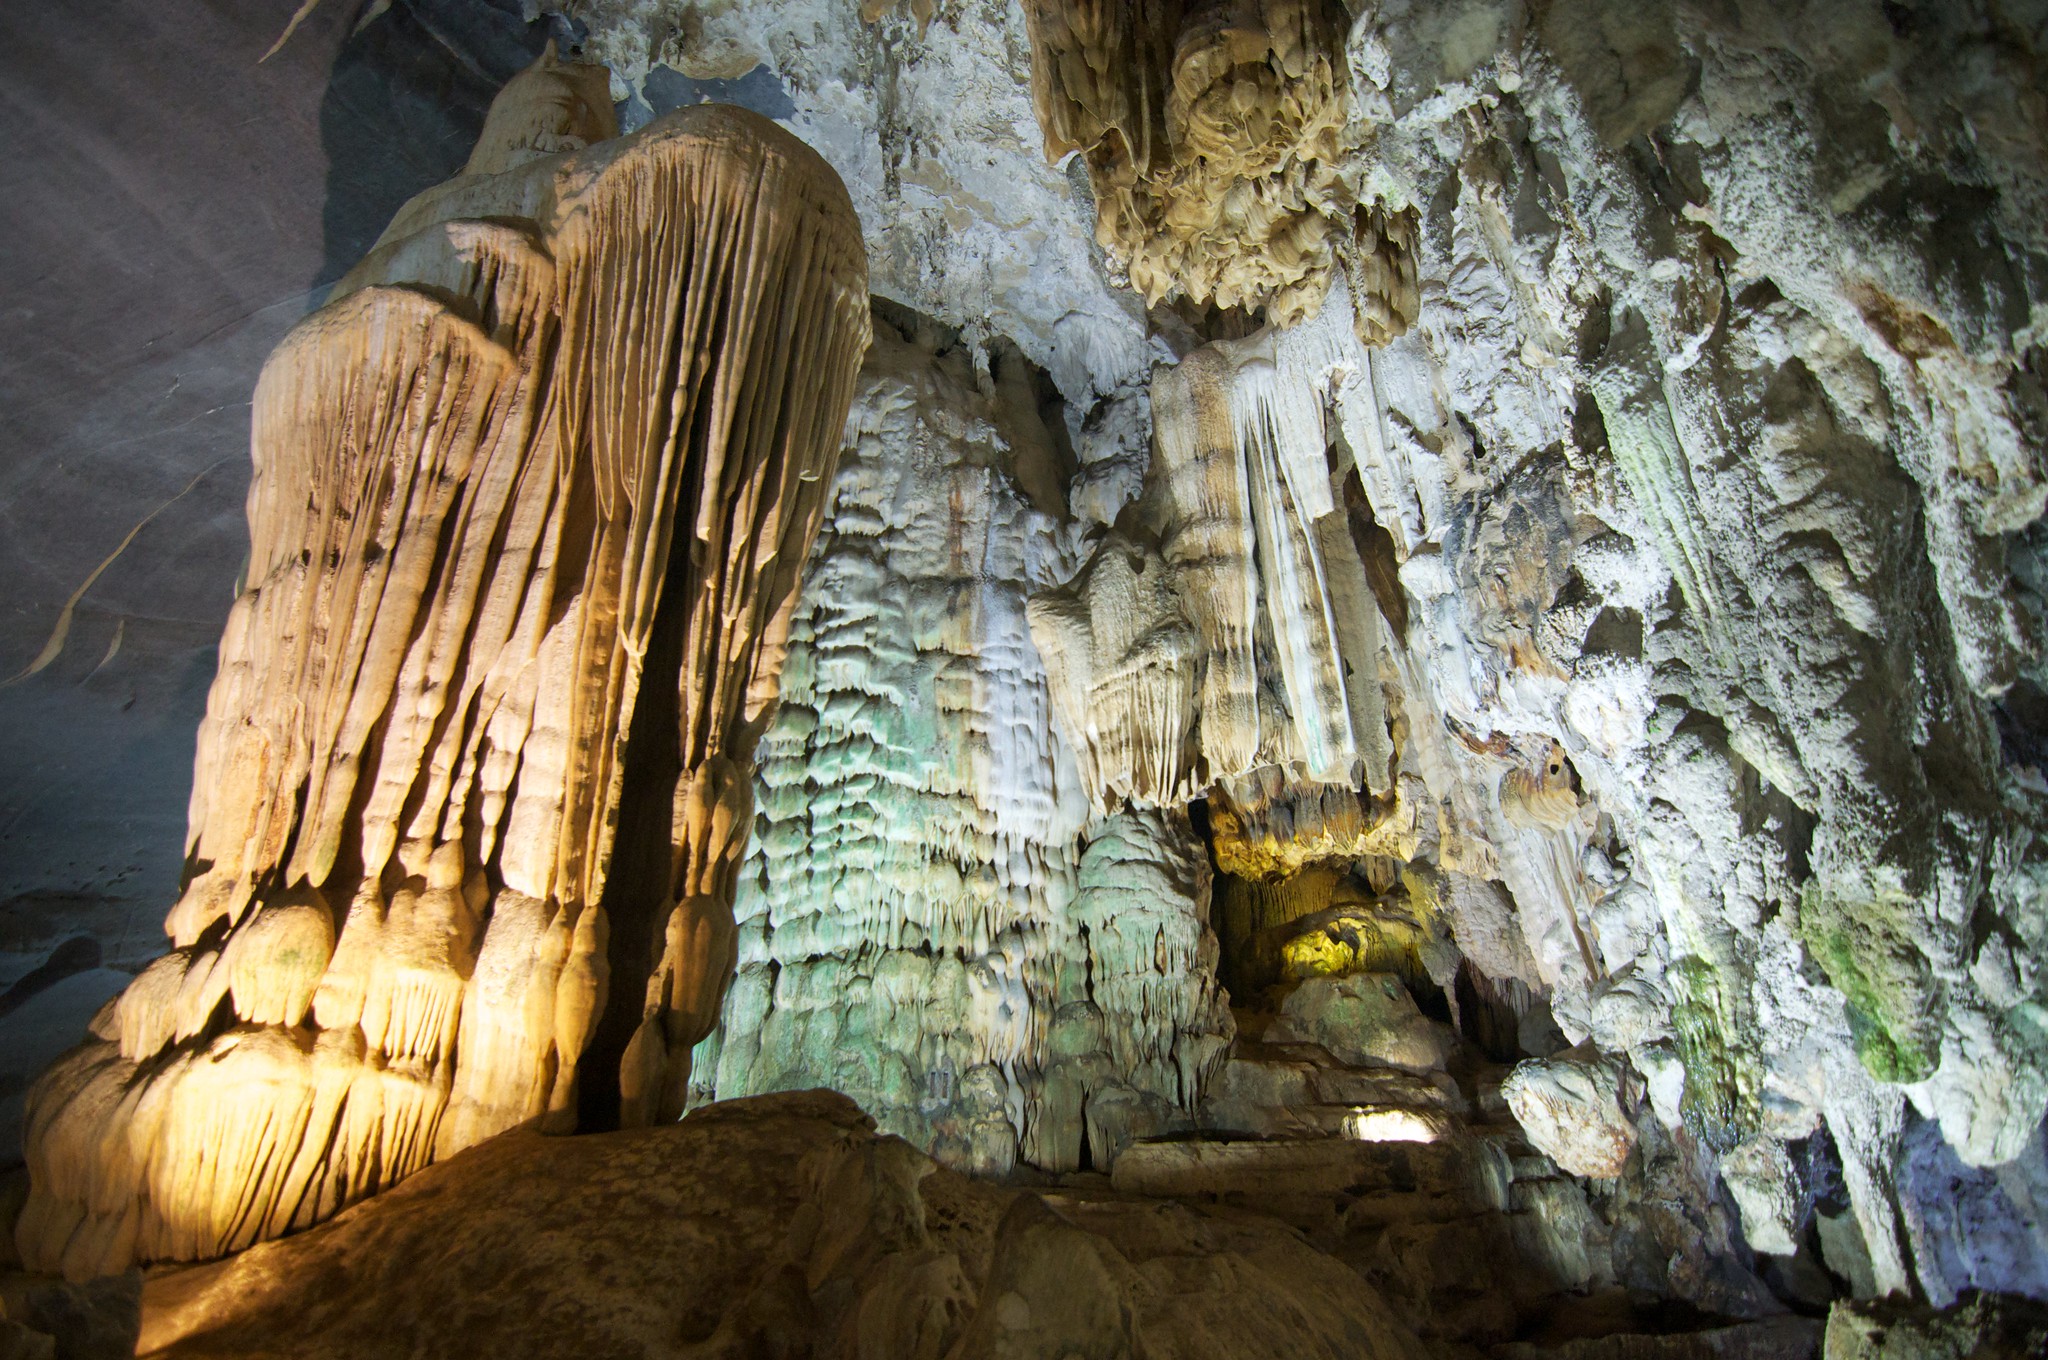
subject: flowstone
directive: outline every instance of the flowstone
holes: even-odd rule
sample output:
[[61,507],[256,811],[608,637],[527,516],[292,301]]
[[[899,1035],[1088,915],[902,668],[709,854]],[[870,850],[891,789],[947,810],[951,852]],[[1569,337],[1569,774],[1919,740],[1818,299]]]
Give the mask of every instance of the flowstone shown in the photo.
[[1060,453],[1034,405],[1026,362],[1010,349],[979,375],[967,346],[930,324],[897,333],[885,322],[860,386],[831,506],[794,613],[780,712],[763,739],[758,843],[742,874],[738,975],[700,1069],[700,1100],[827,1084],[861,1099],[883,1125],[954,1165],[997,1174],[1020,1160],[1053,1171],[1109,1162],[1130,1138],[1185,1122],[1230,1028],[1215,981],[1215,943],[1206,926],[1210,875],[1186,816],[1118,816],[1092,827],[1073,759],[1053,731],[1047,678],[1025,622],[1028,591],[1072,572],[1072,525],[1062,514]]
[[679,1112],[690,1047],[710,1022],[730,964],[732,879],[750,822],[752,747],[782,660],[790,597],[818,518],[869,323],[859,228],[837,178],[811,151],[763,119],[732,109],[690,110],[618,140],[603,68],[558,62],[552,51],[500,93],[465,172],[412,200],[328,304],[297,325],[266,366],[254,400],[249,559],[198,742],[186,886],[166,925],[177,947],[143,972],[35,1087],[26,1138],[32,1188],[14,1235],[27,1265],[80,1278],[143,1260],[210,1258],[321,1220],[442,1156],[529,1118],[574,1127],[580,1081],[629,1124]]

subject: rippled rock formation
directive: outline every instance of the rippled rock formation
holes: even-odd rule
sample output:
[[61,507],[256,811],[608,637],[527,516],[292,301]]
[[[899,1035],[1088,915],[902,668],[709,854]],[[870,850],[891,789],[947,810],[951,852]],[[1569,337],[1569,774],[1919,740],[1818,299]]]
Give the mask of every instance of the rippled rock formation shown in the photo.
[[857,1097],[885,1126],[954,1165],[1001,1173],[1020,1160],[1056,1169],[1080,1164],[1085,1128],[1101,1165],[1131,1136],[1185,1120],[1229,1025],[1214,983],[1214,943],[1206,928],[1208,873],[1185,817],[1115,820],[1081,838],[1089,809],[1070,754],[1053,729],[1046,676],[1025,621],[1030,589],[1071,573],[1073,526],[1064,518],[1062,453],[1040,416],[1025,363],[1013,348],[996,355],[993,373],[976,375],[965,347],[928,324],[899,335],[885,320],[858,390],[833,497],[794,615],[780,711],[763,740],[757,847],[741,873],[739,970],[698,1087],[703,1099],[826,1084]]
[[80,1277],[138,1260],[208,1258],[319,1220],[448,1153],[531,1117],[573,1128],[587,1047],[624,1021],[597,1081],[630,1123],[680,1112],[689,1048],[713,1019],[732,956],[731,879],[749,831],[751,750],[774,693],[797,575],[819,516],[868,323],[862,251],[842,189],[816,155],[760,118],[724,109],[685,113],[617,142],[603,71],[549,55],[501,94],[466,172],[409,204],[371,255],[273,355],[255,394],[250,556],[199,741],[186,889],[166,924],[177,948],[147,969],[36,1088],[27,1136],[32,1188],[16,1237],[28,1265]]
[[[624,707],[518,732],[518,777],[465,704],[488,693],[424,669],[307,681],[338,733],[379,725],[360,769],[305,758],[306,803],[236,802],[259,755],[210,719],[194,892],[156,964],[57,1079],[83,1088],[25,1231],[52,1238],[87,1223],[83,1168],[126,1147],[96,1137],[133,1060],[218,1045],[210,1078],[180,1078],[210,1111],[298,1062],[375,1069],[379,1128],[431,1128],[441,1150],[528,1116],[565,1122],[565,1061],[621,1073],[627,1119],[672,1116],[684,1104],[830,1084],[851,1093],[920,1157],[1065,1192],[1256,1203],[1380,1289],[1426,1347],[1654,1354],[1866,1351],[2009,1331],[2027,1345],[2031,1312],[1972,1292],[2048,1297],[2046,30],[2028,5],[1622,1],[672,5],[594,0],[575,8],[650,140],[737,117],[668,110],[732,99],[799,132],[850,187],[882,337],[857,381],[850,338],[868,323],[850,259],[833,304],[853,400],[836,477],[824,417],[791,500],[823,525],[780,524],[763,642],[731,708],[670,719],[713,744],[652,764]],[[1002,1311],[921,1274],[957,1306],[931,1335],[995,1347]],[[386,247],[380,269],[518,234],[503,224]],[[290,1026],[332,1011],[365,1037],[362,1056],[298,1047]],[[297,545],[354,528],[258,525],[257,584]],[[697,635],[655,628],[623,653],[683,676]],[[607,694],[623,661],[603,650],[534,654]],[[537,297],[513,267],[442,279],[450,293]],[[296,636],[240,608],[224,687],[264,638]],[[416,365],[423,382],[489,385],[502,364]],[[80,1261],[120,1228],[125,1200],[93,1201]],[[652,390],[608,381],[576,425]],[[630,923],[610,882],[664,883]],[[370,866],[394,866],[361,918],[349,906]],[[472,319],[485,332],[536,325],[518,306]],[[420,588],[452,591],[465,539]],[[762,1285],[763,1315],[819,1293]]]

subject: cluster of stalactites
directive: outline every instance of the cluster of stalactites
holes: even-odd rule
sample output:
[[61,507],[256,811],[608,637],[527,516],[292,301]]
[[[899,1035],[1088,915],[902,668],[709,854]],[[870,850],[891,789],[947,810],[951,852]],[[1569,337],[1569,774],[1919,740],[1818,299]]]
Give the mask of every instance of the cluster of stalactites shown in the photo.
[[1354,250],[1354,192],[1340,171],[1350,149],[1340,50],[1349,23],[1341,6],[1326,0],[1146,0],[1109,7],[1082,0],[1028,0],[1025,10],[1033,47],[1034,101],[1050,158],[1078,150],[1085,156],[1096,200],[1099,240],[1150,304],[1178,296],[1200,304],[1262,312],[1275,324],[1290,325],[1317,312],[1336,269]]
[[1419,318],[1421,301],[1418,254],[1419,214],[1412,208],[1396,208],[1384,202],[1361,204],[1354,214],[1355,234],[1351,249],[1345,256],[1356,334],[1367,349],[1385,346],[1405,333]]
[[1380,683],[1381,623],[1342,493],[1343,475],[1328,455],[1324,394],[1345,358],[1334,331],[1348,320],[1337,305],[1314,326],[1207,346],[1155,375],[1152,391],[1157,454],[1136,529],[1111,535],[1073,581],[1032,600],[1032,623],[1085,784],[1103,809],[1126,799],[1142,806],[1183,802],[1263,767],[1279,767],[1294,781],[1377,795],[1350,818],[1364,836],[1392,804],[1392,753]]
[[[468,173],[414,200],[330,303],[298,325],[267,364],[253,405],[250,586],[233,607],[199,743],[191,828],[195,876],[167,923],[178,948],[149,968],[33,1092],[27,1139],[32,1191],[16,1237],[30,1267],[84,1276],[142,1259],[209,1257],[320,1219],[441,1156],[528,1118],[573,1127],[577,1067],[617,987],[645,1010],[618,1075],[627,1120],[680,1111],[690,1046],[711,1026],[731,959],[731,883],[751,821],[751,746],[777,680],[797,577],[817,524],[869,325],[863,243],[845,191],[822,159],[764,120],[730,109],[686,109],[626,139],[575,150],[612,130],[599,69],[558,66],[551,53],[503,93]],[[653,901],[650,976],[612,976],[607,882],[629,735],[676,744],[669,856],[660,878],[621,889]],[[635,727],[636,700],[673,686],[675,716],[665,731]]]

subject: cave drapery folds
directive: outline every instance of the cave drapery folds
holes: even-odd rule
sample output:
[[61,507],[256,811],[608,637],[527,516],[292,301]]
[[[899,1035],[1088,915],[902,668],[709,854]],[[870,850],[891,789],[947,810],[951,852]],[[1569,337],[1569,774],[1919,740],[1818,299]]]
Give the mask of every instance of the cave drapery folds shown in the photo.
[[34,1188],[16,1237],[29,1264],[81,1277],[139,1260],[208,1257],[320,1220],[427,1163],[529,1117],[566,1130],[583,1107],[631,1124],[680,1112],[691,1047],[711,1025],[732,960],[732,875],[750,830],[752,749],[773,704],[797,578],[819,520],[870,321],[861,230],[837,176],[813,151],[757,115],[730,108],[688,108],[619,139],[603,68],[557,60],[552,50],[500,93],[465,172],[408,203],[364,262],[272,354],[254,398],[247,585],[231,613],[198,746],[186,887],[166,926],[177,948],[146,970],[34,1093],[27,1144]]

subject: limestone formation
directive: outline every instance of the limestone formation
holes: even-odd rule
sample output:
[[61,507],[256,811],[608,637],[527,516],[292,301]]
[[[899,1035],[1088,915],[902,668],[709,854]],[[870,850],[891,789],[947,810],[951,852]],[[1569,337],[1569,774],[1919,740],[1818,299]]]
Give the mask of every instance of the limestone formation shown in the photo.
[[[2027,1155],[2048,1103],[2039,961],[2041,516],[2035,274],[2042,139],[2022,70],[2039,43],[1978,7],[1811,6],[1794,16],[1580,0],[1524,7],[1473,4],[1364,7],[1347,44],[1351,108],[1375,130],[1362,159],[1381,202],[1413,204],[1419,307],[1407,333],[1385,340],[1361,301],[1353,323],[1316,365],[1332,469],[1355,468],[1358,496],[1344,498],[1382,639],[1376,659],[1391,742],[1390,792],[1411,797],[1403,883],[1434,899],[1490,990],[1517,986],[1557,1048],[1595,1040],[1602,1069],[1709,1151],[1694,1175],[1737,1147],[1736,1180],[1817,1136],[1836,1158],[1848,1214],[1831,1213],[1842,1276],[1871,1291],[1947,1288],[1938,1203],[1897,1175],[1906,1131],[1933,1120],[1964,1167],[2010,1168]],[[1093,752],[1099,797],[1207,785],[1219,864],[1270,878],[1300,873],[1312,860],[1242,851],[1232,781],[1247,779],[1244,731],[1265,739],[1304,709],[1304,640],[1324,624],[1257,555],[1286,543],[1267,518],[1220,514],[1238,467],[1223,458],[1198,483],[1199,552],[1130,532],[1129,562],[1164,565],[1203,673],[1156,686],[1149,709],[1115,691],[1140,671],[1112,647],[1046,646],[1056,691],[1102,698],[1061,718]],[[1187,482],[1178,411],[1241,409],[1227,371],[1244,340],[1190,350],[1155,393],[1154,507]],[[1316,828],[1360,786],[1315,766],[1306,738],[1254,801]],[[1139,589],[1097,561],[1085,611],[1064,599],[1054,618],[1174,619],[1155,583]],[[1990,1287],[2031,1278],[2009,1250]],[[1315,830],[1316,854],[1372,872]],[[1147,744],[1141,711],[1168,718]]]
[[1619,1069],[1610,1061],[1584,1061],[1567,1056],[1547,1061],[1531,1060],[1518,1065],[1501,1090],[1504,1098],[1533,1143],[1571,1174],[1608,1180],[1621,1174],[1637,1141],[1636,1131],[1622,1103]]
[[1417,256],[1419,216],[1412,208],[1393,209],[1384,203],[1373,203],[1356,209],[1354,247],[1345,256],[1357,337],[1368,349],[1388,345],[1415,324],[1422,308]]
[[1421,1015],[1405,982],[1398,975],[1360,971],[1338,976],[1318,976],[1303,980],[1286,995],[1278,1022],[1266,1033],[1269,1040],[1317,1042],[1341,1061],[1352,1066],[1386,1065],[1428,1073],[1442,1068],[1452,1046],[1447,1031]]
[[[558,1128],[615,1099],[624,1122],[746,1093],[833,1084],[942,1165],[1061,1187],[951,1262],[912,1234],[810,1271],[813,1234],[705,1313],[697,1353],[803,1349],[774,1326],[872,1304],[842,1348],[1128,1350],[1149,1296],[1072,1206],[1099,1192],[1259,1203],[1371,1278],[1413,1332],[1457,1355],[1810,1353],[1830,1305],[1840,1349],[1939,1347],[2002,1327],[1992,1295],[2048,1295],[2048,347],[2048,27],[2021,0],[1357,0],[1029,0],[1017,6],[536,0],[616,65],[611,86],[557,72],[548,105],[506,103],[471,173],[423,201],[272,369],[259,409],[253,588],[232,621],[195,804],[193,880],[173,941],[41,1088],[26,1239],[81,1272],[144,1239],[208,1251],[308,1218],[522,1118]],[[661,112],[730,94],[810,141],[851,188],[883,329],[834,475],[835,415],[758,500],[779,519],[672,554],[609,448],[668,392],[640,370],[581,387],[558,375],[628,352],[590,343],[629,285],[602,253],[678,222],[606,186],[664,183],[670,140],[795,163],[727,115]],[[812,398],[846,379],[867,310],[848,222],[812,282],[744,297],[837,316],[814,337],[845,369],[732,372]],[[224,1197],[271,1144],[355,1150],[284,1170],[296,1199]],[[368,515],[328,481],[272,475],[285,448],[309,468],[402,469]],[[668,593],[714,562],[760,572],[759,610]],[[899,1148],[844,1174],[846,1187],[952,1183]],[[371,345],[420,384],[367,415]],[[673,443],[690,497],[713,442],[700,420]],[[1672,1303],[1739,1325],[1650,1340]],[[595,147],[613,101],[641,143]],[[722,223],[781,210],[734,191]],[[19,683],[51,687],[62,636]],[[767,710],[786,625],[785,704]]]
[[794,611],[781,711],[764,738],[758,800],[762,832],[741,876],[739,972],[698,1082],[699,1099],[828,1085],[859,1098],[884,1125],[952,1165],[995,1173],[1021,1161],[1056,1170],[1081,1164],[1084,1142],[1104,1167],[1131,1136],[1187,1120],[1229,1027],[1215,984],[1215,944],[1205,925],[1209,877],[1185,816],[1114,820],[1077,845],[1089,808],[1072,758],[1052,727],[1047,679],[1025,620],[1029,589],[1071,574],[1072,550],[1059,519],[1057,451],[1024,389],[1028,373],[1014,349],[995,355],[993,373],[978,379],[966,345],[928,324],[883,325],[860,384],[831,505]]
[[1745,1239],[1756,1251],[1790,1255],[1798,1251],[1797,1235],[1805,1210],[1799,1176],[1783,1146],[1774,1140],[1758,1137],[1733,1150],[1722,1162],[1723,1180],[1735,1201],[1741,1216]]
[[[1394,818],[1392,752],[1381,693],[1381,615],[1352,534],[1341,469],[1332,469],[1324,406],[1329,385],[1347,362],[1336,340],[1347,307],[1338,304],[1312,327],[1211,344],[1155,375],[1153,393],[1157,455],[1139,511],[1146,544],[1111,535],[1069,585],[1041,593],[1032,603],[1033,631],[1052,677],[1055,706],[1098,808],[1119,797],[1146,803],[1185,801],[1216,787],[1234,818],[1218,846],[1274,847],[1323,837],[1322,859],[1393,853],[1400,842],[1372,837]],[[1301,799],[1314,814],[1295,815]]]
[[324,1218],[445,1154],[530,1117],[572,1128],[582,1082],[613,1093],[627,1123],[680,1111],[690,1048],[711,1025],[732,955],[731,890],[751,822],[751,750],[772,706],[798,573],[820,514],[868,325],[862,245],[842,188],[815,154],[756,116],[722,108],[686,111],[618,141],[602,68],[557,62],[551,52],[500,95],[465,173],[407,204],[372,253],[270,358],[254,399],[249,559],[198,743],[186,888],[166,924],[177,948],[148,969],[36,1090],[27,1139],[33,1188],[16,1237],[29,1265],[80,1277],[140,1260],[210,1257]]
[[[1078,151],[1086,162],[1097,212],[1097,239],[1149,304],[1181,296],[1196,304],[1261,311],[1283,326],[1314,314],[1331,282],[1335,263],[1350,247],[1355,192],[1343,176],[1347,108],[1340,56],[1345,15],[1326,0],[1150,0],[1106,6],[1062,0],[1031,0],[1024,6],[1033,48],[1033,95],[1050,160]],[[1398,248],[1381,217],[1357,229],[1365,252],[1389,260],[1386,318],[1401,313],[1408,298],[1396,282]]]
[[1889,1304],[1837,1304],[1829,1313],[1825,1338],[1825,1360],[1917,1360],[1921,1357],[1971,1356],[1978,1360],[2014,1360],[2040,1354],[2048,1344],[2048,1309],[2037,1300],[2019,1296],[1987,1294],[1942,1311]]

